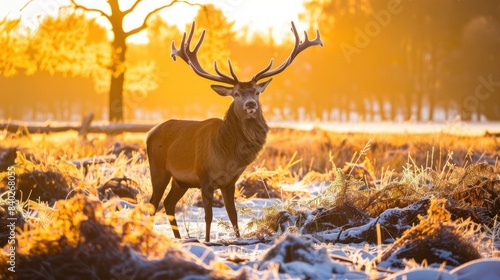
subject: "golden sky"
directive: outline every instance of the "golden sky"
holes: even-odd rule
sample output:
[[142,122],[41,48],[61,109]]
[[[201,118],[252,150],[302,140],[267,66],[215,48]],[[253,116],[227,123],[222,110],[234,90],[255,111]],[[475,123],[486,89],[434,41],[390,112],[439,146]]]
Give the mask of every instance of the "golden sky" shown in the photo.
[[[304,0],[217,0],[213,1],[203,0],[196,0],[192,3],[213,4],[222,10],[229,20],[233,22],[236,30],[248,25],[250,33],[257,32],[261,32],[268,33],[271,26],[273,29],[273,36],[279,42],[282,38],[286,38],[290,36],[290,21],[295,21],[299,30],[304,30],[305,26],[298,21],[298,15],[303,9],[303,4]],[[0,3],[0,18],[8,17],[12,18],[21,17],[24,23],[35,27],[36,25],[45,14],[57,15],[58,7],[70,4],[70,0],[34,0],[26,6],[29,0],[2,0]],[[186,24],[191,22],[195,16],[199,7],[179,3],[160,12],[167,22],[176,24],[180,30],[184,30]],[[125,28],[131,29],[139,24],[147,11],[156,5],[170,2],[171,1],[147,0],[139,6],[137,11],[126,18],[124,24]],[[77,0],[77,3],[91,7],[102,8],[106,7],[105,0]],[[136,35],[131,40],[137,42],[144,42],[147,33],[143,32]],[[123,7],[129,6],[136,0],[122,0]],[[25,8],[20,12],[23,7]]]

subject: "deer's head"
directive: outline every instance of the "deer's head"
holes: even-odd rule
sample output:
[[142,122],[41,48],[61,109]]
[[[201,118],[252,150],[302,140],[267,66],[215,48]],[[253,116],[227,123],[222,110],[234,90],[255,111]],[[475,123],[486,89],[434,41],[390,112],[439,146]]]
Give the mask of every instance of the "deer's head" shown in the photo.
[[191,67],[196,74],[207,79],[229,85],[230,86],[212,85],[212,89],[222,96],[230,96],[234,99],[233,104],[233,109],[236,115],[241,119],[251,119],[262,112],[259,100],[259,96],[266,88],[273,79],[262,82],[258,81],[280,73],[288,67],[298,54],[310,46],[319,45],[323,46],[320,36],[319,31],[316,32],[317,36],[313,41],[309,40],[306,32],[304,32],[305,41],[301,42],[294,23],[292,21],[292,31],[295,37],[295,45],[289,57],[277,68],[270,70],[273,63],[273,58],[267,67],[255,74],[251,80],[243,82],[239,81],[233,70],[230,59],[228,59],[228,63],[231,77],[219,71],[216,60],[213,65],[217,75],[210,74],[201,67],[197,57],[197,53],[203,41],[205,34],[205,30],[203,30],[201,37],[193,50],[190,50],[190,44],[193,36],[195,25],[194,21],[186,42],[186,33],[184,33],[179,49],[176,48],[174,42],[172,42],[172,52],[171,57],[175,60],[177,55],[191,66]]
[[255,118],[255,114],[261,112],[259,97],[260,94],[264,92],[265,89],[272,80],[272,78],[264,82],[258,83],[250,81],[251,82],[239,82],[232,86],[212,85],[211,88],[215,91],[222,96],[229,96],[233,97],[234,103],[233,109],[235,110],[235,114],[241,119],[246,119]]

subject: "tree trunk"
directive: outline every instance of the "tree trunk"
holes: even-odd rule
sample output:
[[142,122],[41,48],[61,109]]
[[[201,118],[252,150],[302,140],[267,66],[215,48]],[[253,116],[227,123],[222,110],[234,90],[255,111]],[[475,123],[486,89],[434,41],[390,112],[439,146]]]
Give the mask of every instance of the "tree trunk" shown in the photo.
[[435,97],[435,93],[434,89],[430,89],[432,90],[429,95],[429,107],[428,118],[427,116],[428,121],[434,121],[435,119],[435,110],[436,104]]
[[414,89],[416,101],[416,121],[422,121],[422,106],[424,90],[423,85],[423,71],[424,73],[423,64],[423,56],[424,56],[421,44],[419,43],[414,57],[415,61],[414,82]]
[[436,72],[438,52],[437,48],[432,44],[430,50],[431,58],[426,66],[427,74],[427,78],[426,85],[428,97],[428,104],[429,110],[427,119],[430,121],[434,121],[436,116],[435,115],[436,105],[438,96],[436,96],[437,92],[436,87]]
[[378,104],[379,109],[378,111],[380,118],[381,121],[386,121],[388,117],[388,113],[386,111],[385,104],[383,96],[381,96],[377,97],[379,98],[375,97]]
[[417,90],[416,97],[416,121],[422,121],[422,117],[423,99],[423,94],[421,90]]
[[109,99],[109,122],[123,122],[124,118],[124,111],[123,92],[125,77],[126,68],[125,57],[127,48],[125,41],[126,37],[118,32],[115,32],[115,38],[113,42],[112,49],[112,63],[111,70],[112,72],[110,84]]
[[395,92],[389,95],[389,102],[390,106],[389,113],[389,120],[392,121],[396,121],[397,115],[397,108],[401,106],[399,106],[400,101],[400,97],[398,100],[398,97],[402,94],[398,93],[395,93]]

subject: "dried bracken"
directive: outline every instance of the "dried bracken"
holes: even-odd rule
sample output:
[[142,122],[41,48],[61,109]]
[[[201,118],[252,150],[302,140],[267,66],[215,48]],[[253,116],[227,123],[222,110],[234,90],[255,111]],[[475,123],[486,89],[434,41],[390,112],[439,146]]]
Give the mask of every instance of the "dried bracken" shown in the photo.
[[102,186],[97,187],[97,192],[98,190],[100,200],[109,200],[114,197],[126,198],[128,200],[132,201],[133,203],[137,203],[137,197],[139,193],[139,188],[137,182],[136,182],[129,178],[124,177],[122,178],[113,178],[104,183]]
[[[381,242],[389,245],[397,259],[385,258],[388,265],[409,266],[401,258],[413,259],[417,262],[426,261],[435,265],[445,260],[450,267],[477,257],[476,248],[494,248],[499,239],[500,187],[498,152],[492,139],[438,135],[438,140],[429,141],[427,136],[411,135],[407,137],[337,134],[315,130],[311,132],[275,129],[270,133],[268,146],[256,163],[242,175],[236,200],[243,201],[255,195],[264,198],[275,197],[283,201],[267,208],[247,226],[247,237],[265,238],[294,232],[325,243]],[[28,138],[5,138],[0,147],[6,167],[16,166],[17,238],[18,268],[26,268],[15,275],[19,279],[32,279],[52,277],[121,278],[132,277],[147,279],[176,278],[191,270],[194,275],[209,275],[214,278],[231,276],[214,273],[215,269],[197,264],[170,240],[151,231],[151,210],[145,205],[151,191],[147,163],[134,151],[130,159],[123,150],[111,161],[98,161],[118,143],[127,148],[130,142],[141,143],[143,139],[131,140],[124,136],[115,136],[110,139],[90,135],[86,141],[70,134],[56,135],[33,135]],[[435,253],[443,253],[450,248],[438,246],[460,247],[451,252],[457,256],[451,259]],[[72,163],[82,158],[91,159],[85,169]],[[490,241],[477,245],[477,237],[487,235]],[[184,202],[187,209],[197,202],[191,199]],[[315,189],[318,195],[310,195],[304,186]],[[2,224],[3,242],[9,229]],[[5,182],[7,172],[0,172],[0,182]],[[2,276],[8,277],[5,266],[0,266]],[[253,210],[241,207],[239,214]],[[293,192],[287,192],[285,186],[293,186]],[[431,206],[431,196],[438,200]],[[442,144],[435,147],[433,143],[439,140]],[[140,143],[132,146],[141,150]],[[122,211],[124,203],[129,209]],[[380,228],[380,241],[376,229]]]
[[[152,213],[152,208],[144,206],[138,207],[130,211],[126,217],[117,214],[111,215],[105,215],[101,201],[79,195],[67,201],[59,201],[51,223],[40,225],[18,234],[16,255],[17,261],[16,273],[9,273],[6,266],[2,266],[0,273],[3,279],[31,279],[64,278],[72,277],[94,279],[110,279],[124,277],[130,277],[134,279],[171,279],[178,278],[188,275],[203,275],[212,274],[209,269],[196,263],[191,255],[187,254],[167,238],[156,234],[152,230],[149,218]],[[1,261],[6,263],[6,255],[1,255]]]
[[431,199],[431,204],[426,216],[419,216],[420,223],[409,229],[395,242],[385,250],[377,259],[382,262],[381,266],[390,266],[398,268],[404,268],[405,264],[404,260],[413,260],[419,263],[426,262],[430,264],[439,264],[444,263],[453,267],[481,257],[473,238],[480,228],[480,226],[468,220],[456,221],[452,221],[450,213],[445,209],[446,199]]
[[[38,164],[28,159],[21,153],[17,151],[16,164],[16,188],[16,199],[20,200],[29,198],[35,200],[43,201],[52,204],[61,199],[65,199],[73,187],[77,186],[79,181],[79,172],[73,165],[63,162]],[[7,172],[0,174],[0,181],[4,182],[3,186],[7,186]]]

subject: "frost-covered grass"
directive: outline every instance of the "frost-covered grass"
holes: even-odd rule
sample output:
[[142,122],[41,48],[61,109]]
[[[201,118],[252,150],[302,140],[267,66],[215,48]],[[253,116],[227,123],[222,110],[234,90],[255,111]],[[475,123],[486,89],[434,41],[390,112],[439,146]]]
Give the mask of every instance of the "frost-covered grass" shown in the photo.
[[[149,169],[144,151],[144,134],[127,134],[110,137],[93,133],[83,140],[73,133],[41,135],[20,138],[10,135],[0,135],[0,189],[6,191],[7,166],[15,166],[17,179],[16,193],[17,211],[24,222],[17,232],[17,261],[21,274],[11,274],[2,267],[2,278],[28,278],[38,276],[98,275],[102,278],[129,276],[152,279],[166,277],[181,278],[189,271],[193,277],[232,278],[302,278],[324,279],[333,278],[360,279],[385,277],[393,274],[385,270],[418,269],[420,277],[426,273],[462,278],[471,268],[452,268],[477,257],[492,259],[499,257],[500,229],[497,213],[500,209],[499,145],[495,137],[459,136],[442,133],[432,134],[365,134],[335,133],[317,129],[307,131],[275,128],[270,132],[266,147],[257,160],[251,164],[238,183],[237,204],[243,237],[240,241],[233,236],[224,208],[215,208],[210,248],[203,245],[183,245],[174,239],[164,212],[152,215],[148,203],[151,192]],[[176,211],[182,237],[203,240],[204,222],[198,190],[192,190],[181,200]],[[410,250],[416,243],[420,249],[431,243],[433,250],[417,252]],[[460,246],[468,257],[459,256],[448,246]],[[2,242],[9,235],[8,228],[1,224]],[[479,262],[476,267],[491,267],[499,263]],[[0,205],[7,203],[7,191],[3,192]],[[2,207],[2,219],[9,213]],[[27,264],[31,269],[22,270],[22,263]],[[85,159],[92,164],[79,166]],[[171,256],[176,256],[181,260],[174,263]]]

